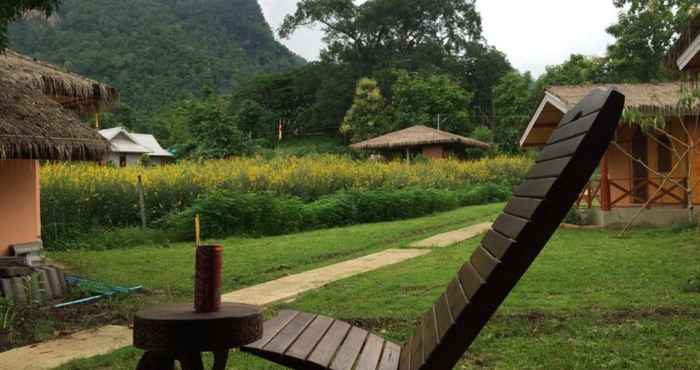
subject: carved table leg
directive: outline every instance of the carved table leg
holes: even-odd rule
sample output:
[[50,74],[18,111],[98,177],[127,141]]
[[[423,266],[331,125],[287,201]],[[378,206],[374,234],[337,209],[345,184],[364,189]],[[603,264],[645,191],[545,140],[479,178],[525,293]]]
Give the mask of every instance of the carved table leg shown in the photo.
[[201,353],[197,352],[189,352],[187,353],[183,353],[178,355],[178,360],[181,364],[182,370],[204,370]]
[[175,360],[173,356],[169,354],[158,352],[149,351],[144,353],[137,366],[137,370],[175,370]]
[[[149,351],[144,353],[137,366],[137,370],[175,370],[175,360],[180,362],[182,370],[204,370],[201,353],[197,352],[180,353],[176,356],[168,353],[162,352]],[[214,361],[213,370],[225,370],[229,354],[229,350],[214,351]]]
[[229,350],[223,350],[221,351],[214,352],[214,354],[215,358],[213,368],[212,370],[225,370],[226,368],[228,358],[229,354]]

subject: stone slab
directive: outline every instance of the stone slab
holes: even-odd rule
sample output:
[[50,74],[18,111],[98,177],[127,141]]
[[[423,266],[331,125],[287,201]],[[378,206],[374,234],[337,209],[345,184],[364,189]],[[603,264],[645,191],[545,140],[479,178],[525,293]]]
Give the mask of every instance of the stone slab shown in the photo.
[[441,234],[436,235],[427,239],[412,243],[410,246],[414,248],[438,248],[450,246],[475,237],[486,232],[491,228],[492,223],[483,223]]
[[120,326],[105,326],[97,329],[83,331],[51,341],[23,347],[0,353],[0,368],[18,370],[37,370],[52,369],[70,361],[81,358],[87,358],[109,353],[132,344],[132,331],[128,327]]
[[332,282],[418,257],[430,252],[426,250],[402,249],[390,249],[381,252],[352,260],[286,277],[247,288],[222,296],[222,302],[235,302],[261,305],[265,305],[293,298],[305,292],[319,288]]

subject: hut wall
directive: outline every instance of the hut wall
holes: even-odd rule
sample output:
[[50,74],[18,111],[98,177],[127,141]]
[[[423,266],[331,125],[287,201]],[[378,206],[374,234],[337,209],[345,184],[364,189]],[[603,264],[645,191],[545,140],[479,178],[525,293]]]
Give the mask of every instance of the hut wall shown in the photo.
[[[630,190],[634,184],[633,177],[633,169],[634,162],[618,148],[612,146],[608,151],[609,178],[611,182],[625,189]],[[680,205],[678,198],[685,199],[685,191],[671,183],[667,183],[663,188],[675,196],[665,195],[655,201],[656,205]],[[647,165],[659,173],[659,155],[660,143],[647,135]],[[628,152],[632,153],[633,140],[635,128],[627,126],[623,126],[618,130],[616,142]],[[684,129],[676,119],[667,119],[667,129],[674,137],[682,139],[686,137]],[[646,185],[648,197],[654,196],[664,177],[650,172],[648,176],[650,183]],[[700,149],[696,149],[695,158],[692,164],[692,179],[688,179],[688,183],[692,184],[700,181]],[[689,165],[687,159],[682,162],[670,176],[676,181],[681,183],[686,178]],[[639,202],[634,202],[632,197],[628,195],[616,203],[613,207],[621,207],[639,205]],[[612,184],[610,192],[613,201],[618,199],[626,193]],[[691,124],[689,131],[696,140],[700,141],[700,127]],[[672,140],[673,148],[682,155],[685,150],[684,146]],[[671,168],[675,167],[679,160],[678,156],[672,152]],[[700,204],[700,192],[694,195],[694,203]]]
[[[608,165],[609,171],[611,202],[622,198],[612,207],[627,206],[632,205],[632,199],[628,196],[623,197],[626,192],[618,188],[630,189],[632,180],[631,162],[624,152],[612,145],[607,152]],[[627,151],[631,151],[631,143],[633,132],[629,127],[619,127],[616,142]]]
[[123,154],[126,158],[126,166],[138,165],[143,154],[135,153],[120,153],[110,152],[107,156],[105,162],[118,167],[120,166],[120,159]]
[[693,199],[694,204],[700,205],[700,124],[695,124],[688,128],[697,146],[693,154],[694,158],[692,162],[692,177],[690,182],[691,186],[695,185],[696,189],[693,195]]
[[427,146],[422,148],[422,154],[426,157],[433,159],[442,159],[444,156],[444,150],[443,146],[439,145],[435,145],[433,146]]
[[41,239],[39,184],[39,165],[37,161],[31,160],[0,160],[0,256],[9,254],[9,245],[32,242]]
[[[688,160],[682,159],[672,151],[671,156],[671,168],[678,167],[670,175],[673,180],[682,183],[687,180]],[[668,183],[662,187],[667,191],[675,195],[674,197],[668,195],[664,196],[657,201],[662,204],[680,204],[677,198],[686,200],[686,192],[681,188],[676,186],[672,183]],[[662,148],[657,139],[649,138],[649,164],[651,168],[664,175],[668,174],[661,171],[659,163],[659,154]],[[668,119],[666,128],[673,137],[684,139],[686,138],[686,134],[678,119]],[[672,148],[682,156],[686,148],[681,144],[671,139]],[[664,178],[660,175],[650,174],[651,179],[656,185],[660,186]],[[658,188],[650,184],[648,192],[650,196],[657,192]]]

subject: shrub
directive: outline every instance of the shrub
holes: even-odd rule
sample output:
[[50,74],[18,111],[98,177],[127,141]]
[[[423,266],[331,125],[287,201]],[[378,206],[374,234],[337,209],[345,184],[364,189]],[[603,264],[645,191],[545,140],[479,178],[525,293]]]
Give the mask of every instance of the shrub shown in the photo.
[[509,199],[512,192],[511,186],[507,184],[486,184],[484,185],[478,185],[472,188],[470,188],[460,194],[460,204],[464,206],[485,204],[505,201]]
[[195,202],[195,206],[166,218],[163,222],[165,227],[175,232],[180,239],[194,240],[193,220],[196,214],[199,214],[202,220],[202,234],[207,237],[219,237],[233,235],[259,236],[264,235],[280,235],[294,232],[300,229],[302,220],[303,204],[299,198],[278,197],[270,193],[240,193],[228,190],[220,190],[212,193]]
[[700,272],[697,273],[690,277],[686,283],[683,288],[683,291],[687,293],[700,293]]
[[563,221],[563,223],[574,225],[580,225],[582,222],[582,218],[581,214],[576,206],[573,206],[568,212]]
[[345,191],[305,204],[300,198],[279,196],[269,193],[250,193],[244,194],[228,190],[217,191],[198,200],[190,208],[167,217],[163,221],[163,226],[184,240],[194,240],[193,219],[198,212],[202,220],[202,233],[205,238],[217,238],[238,235],[253,236],[278,235],[307,230],[412,218],[454,209],[460,206],[480,204],[498,201],[505,201],[509,195],[503,186],[480,186],[469,190],[457,191],[434,189],[422,189],[358,191]]

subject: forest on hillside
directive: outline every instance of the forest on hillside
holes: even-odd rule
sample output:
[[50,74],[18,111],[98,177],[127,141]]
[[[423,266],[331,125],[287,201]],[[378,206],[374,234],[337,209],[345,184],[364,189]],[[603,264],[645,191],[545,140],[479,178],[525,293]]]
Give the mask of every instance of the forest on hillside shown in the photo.
[[574,55],[559,65],[551,66],[536,80],[528,73],[514,69],[505,54],[489,44],[482,33],[481,17],[473,0],[371,0],[358,5],[351,0],[303,0],[276,31],[282,39],[305,27],[316,25],[324,29],[326,45],[318,62],[304,64],[276,41],[255,0],[130,0],[118,2],[66,0],[56,15],[56,22],[23,22],[10,28],[13,47],[115,85],[122,91],[123,104],[105,117],[105,125],[118,125],[155,134],[182,157],[216,158],[245,154],[278,145],[280,130],[284,138],[325,137],[350,143],[417,124],[435,125],[439,118],[444,129],[496,144],[493,151],[511,153],[519,151],[517,141],[547,86],[629,82],[634,83],[666,81],[678,78],[677,72],[666,67],[665,60],[677,34],[691,17],[697,0],[611,0],[619,10],[618,22],[606,30],[615,40],[603,57]]
[[[121,1],[101,0],[64,0],[48,22],[35,17],[13,24],[10,28],[10,47],[37,58],[49,61],[70,70],[111,84],[121,91],[123,105],[120,110],[132,112],[132,120],[150,120],[154,113],[178,100],[192,96],[200,96],[206,88],[220,93],[228,92],[249,76],[263,72],[272,72],[302,65],[304,61],[276,41],[256,0],[125,0]],[[149,129],[150,123],[136,124],[141,129]]]

